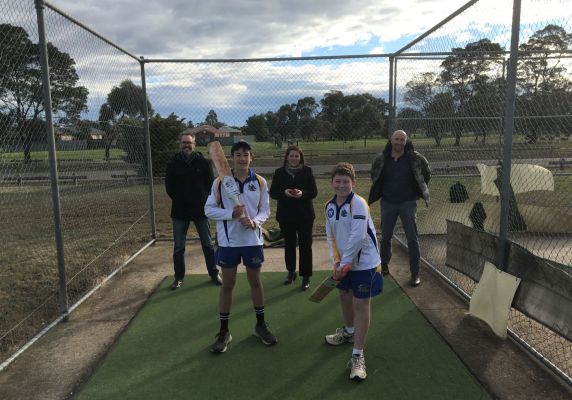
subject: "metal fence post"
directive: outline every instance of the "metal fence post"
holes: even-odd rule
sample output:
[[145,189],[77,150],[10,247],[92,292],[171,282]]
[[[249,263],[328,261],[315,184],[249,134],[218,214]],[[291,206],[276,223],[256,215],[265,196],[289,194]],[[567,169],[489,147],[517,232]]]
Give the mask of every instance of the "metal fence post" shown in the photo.
[[388,96],[389,108],[389,115],[387,129],[388,127],[387,135],[388,139],[394,131],[395,121],[395,116],[394,97],[395,93],[394,89],[395,85],[394,78],[394,62],[395,58],[391,55],[389,58],[389,92]]
[[147,168],[148,180],[149,202],[150,221],[151,235],[152,239],[156,239],[156,230],[155,209],[154,196],[153,173],[152,163],[151,146],[149,123],[149,119],[147,103],[146,81],[145,74],[145,60],[141,56],[140,61],[141,75],[142,89],[145,103],[143,108],[144,112],[144,129],[146,152]]
[[48,59],[44,20],[44,0],[35,0],[35,5],[37,14],[37,18],[39,42],[38,45],[43,82],[44,109],[46,122],[50,172],[53,215],[56,246],[59,283],[59,301],[60,311],[64,316],[64,320],[67,320],[67,315],[69,311],[68,302],[63,239],[61,224],[61,213],[59,191],[57,161],[54,129],[53,124],[52,105],[50,83]]
[[513,5],[513,12],[511,42],[510,56],[507,74],[507,84],[505,102],[504,125],[504,140],[503,151],[501,207],[498,256],[497,261],[499,269],[506,270],[507,244],[507,237],[509,225],[509,218],[510,182],[514,125],[515,100],[516,80],[518,56],[520,22],[521,4],[521,0],[514,0]]

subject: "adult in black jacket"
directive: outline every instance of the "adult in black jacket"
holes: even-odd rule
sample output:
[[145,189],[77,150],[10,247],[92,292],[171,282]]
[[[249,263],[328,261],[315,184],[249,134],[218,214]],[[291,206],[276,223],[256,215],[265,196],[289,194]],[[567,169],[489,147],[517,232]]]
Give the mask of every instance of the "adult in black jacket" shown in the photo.
[[284,165],[275,171],[269,193],[271,198],[277,200],[277,212],[276,217],[285,240],[285,262],[288,274],[284,284],[291,284],[296,278],[296,253],[297,241],[299,248],[299,272],[302,277],[302,290],[307,290],[310,285],[310,278],[312,274],[312,232],[315,215],[312,201],[317,195],[316,183],[311,168],[304,164],[304,156],[302,150],[297,145],[290,145],[285,152]]
[[199,235],[207,269],[213,283],[217,285],[221,285],[221,279],[215,264],[215,260],[209,222],[204,213],[204,207],[214,179],[211,163],[203,157],[201,153],[195,151],[195,137],[191,134],[182,134],[180,138],[180,152],[173,156],[167,166],[165,179],[166,191],[172,201],[171,214],[173,228],[174,244],[173,260],[174,266],[174,281],[170,288],[174,290],[182,285],[185,275],[185,243],[190,222],[193,221]]

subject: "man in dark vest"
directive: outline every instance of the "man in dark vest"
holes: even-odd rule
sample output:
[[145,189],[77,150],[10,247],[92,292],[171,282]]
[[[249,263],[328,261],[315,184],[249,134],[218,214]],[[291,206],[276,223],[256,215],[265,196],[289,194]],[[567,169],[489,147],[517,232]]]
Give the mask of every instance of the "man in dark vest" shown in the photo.
[[215,263],[214,249],[211,236],[209,221],[204,213],[204,207],[214,179],[211,163],[199,152],[195,151],[195,135],[184,133],[180,137],[180,152],[173,156],[167,165],[165,181],[166,191],[172,201],[171,213],[174,241],[173,261],[174,265],[174,281],[171,286],[172,291],[178,288],[182,285],[185,275],[185,262],[184,258],[187,233],[191,221],[193,222],[199,236],[206,264],[207,270],[212,282],[216,285],[221,285],[222,281]]
[[420,251],[417,234],[416,215],[416,202],[417,198],[423,198],[427,206],[429,202],[429,191],[427,185],[432,175],[427,160],[419,153],[414,151],[412,142],[408,138],[406,132],[402,130],[397,130],[392,135],[383,152],[376,156],[372,164],[371,172],[372,184],[368,201],[370,205],[381,198],[381,231],[380,258],[384,275],[389,274],[389,264],[391,257],[391,241],[397,218],[400,218],[407,239],[410,263],[411,285],[416,286],[420,285],[419,270]]

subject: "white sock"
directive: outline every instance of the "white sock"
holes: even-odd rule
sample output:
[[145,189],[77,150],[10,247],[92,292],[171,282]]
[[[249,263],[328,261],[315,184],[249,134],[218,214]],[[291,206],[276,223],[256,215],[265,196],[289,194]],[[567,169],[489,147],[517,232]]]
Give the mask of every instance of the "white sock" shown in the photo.
[[363,349],[359,349],[353,348],[352,352],[352,356],[355,357],[362,357],[364,352],[363,353]]
[[354,333],[354,327],[349,327],[345,326],[344,328],[347,333],[351,335],[355,334]]

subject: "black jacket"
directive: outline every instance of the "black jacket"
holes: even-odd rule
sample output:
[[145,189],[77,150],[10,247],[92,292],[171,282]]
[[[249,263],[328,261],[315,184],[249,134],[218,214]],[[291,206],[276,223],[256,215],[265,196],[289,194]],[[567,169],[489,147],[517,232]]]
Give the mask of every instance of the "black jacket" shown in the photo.
[[[282,223],[287,222],[292,219],[299,220],[315,220],[315,215],[312,201],[317,195],[317,189],[315,179],[311,168],[307,166],[303,166],[293,177],[287,172],[285,167],[278,168],[274,174],[269,192],[270,197],[277,200],[277,212],[276,217],[277,221]],[[293,189],[295,188],[302,190],[302,197],[298,198],[287,197],[283,192],[287,189]]]
[[[425,157],[416,151],[414,149],[412,142],[408,140],[403,151],[411,156],[411,166],[417,186],[416,189],[418,198],[423,198],[427,206],[429,205],[429,191],[428,186],[431,176],[431,170]],[[368,204],[372,204],[377,200],[381,199],[383,170],[385,160],[391,156],[391,143],[387,142],[383,152],[377,155],[374,159],[371,169],[371,176],[373,184],[370,189],[368,200]]]
[[188,220],[201,220],[206,218],[204,211],[204,206],[211,189],[212,183],[214,179],[211,162],[203,157],[200,152],[193,152],[190,159],[186,159],[182,153],[175,154],[167,165],[165,180],[166,191],[172,201],[171,214],[172,218]]

